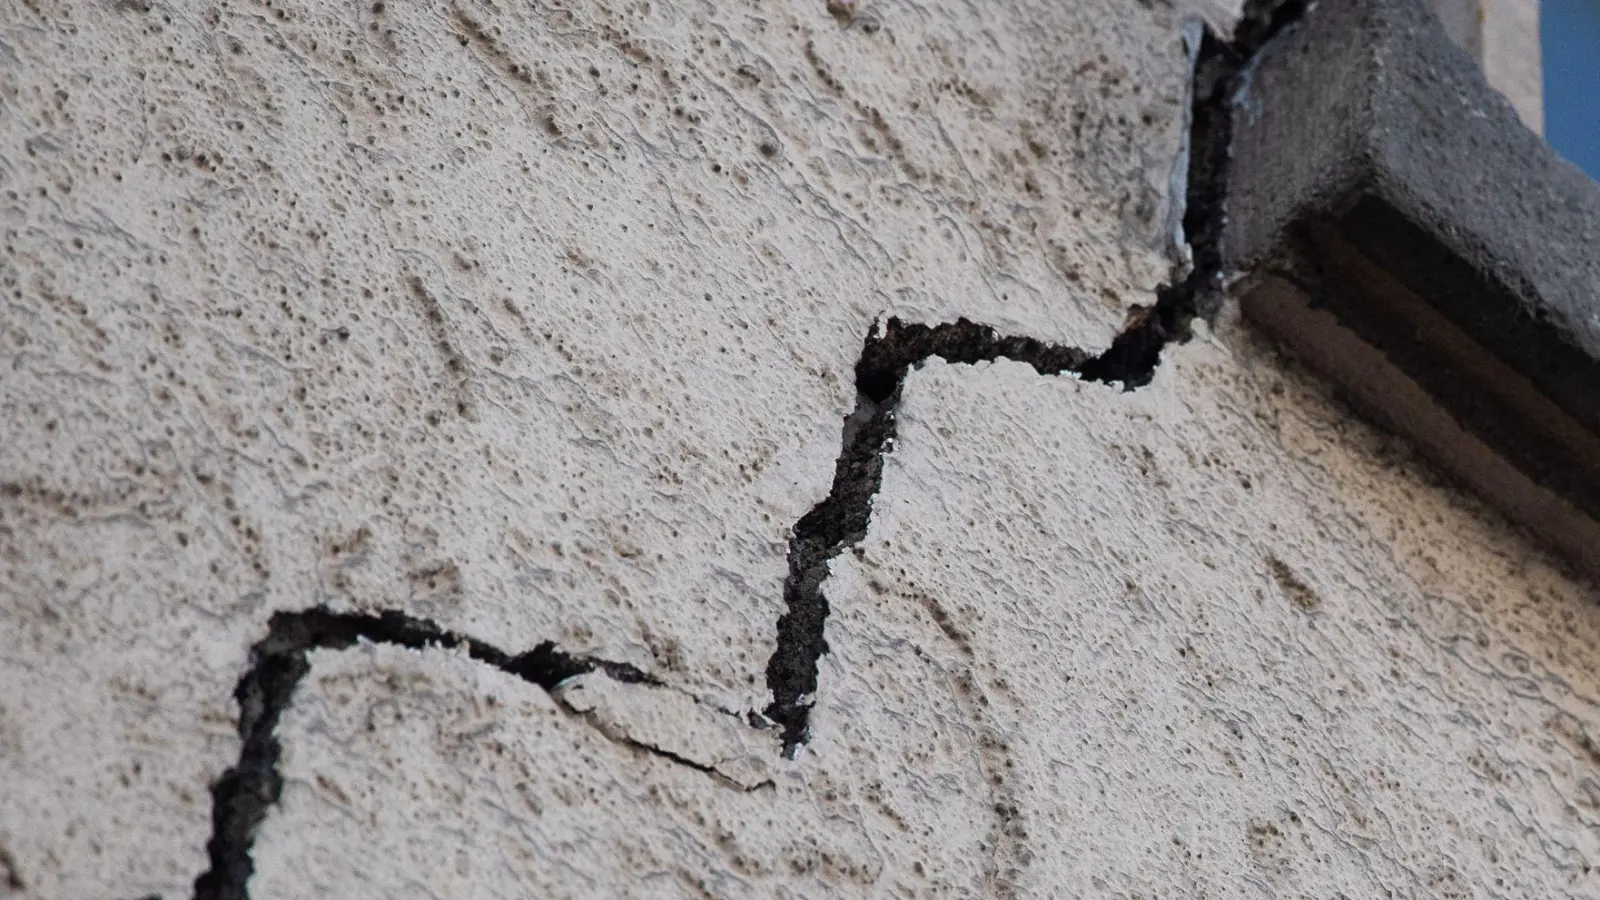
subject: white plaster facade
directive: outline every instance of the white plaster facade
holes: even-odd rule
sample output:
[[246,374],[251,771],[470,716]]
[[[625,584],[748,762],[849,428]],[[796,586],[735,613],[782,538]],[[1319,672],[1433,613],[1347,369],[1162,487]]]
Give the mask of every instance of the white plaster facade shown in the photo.
[[1225,313],[1132,393],[1006,363],[926,366],[910,374],[867,537],[834,561],[810,741],[790,760],[763,721],[791,528],[829,489],[863,340],[883,317],[933,324],[963,317],[1097,353],[1184,271],[1171,185],[1182,166],[1190,60],[1183,22],[1197,10],[1225,28],[1227,8],[1146,1],[608,3],[14,0],[0,11],[0,897],[186,898],[208,863],[213,784],[241,755],[234,690],[274,612],[403,612],[515,654],[545,643],[635,667],[658,685],[587,674],[547,691],[450,648],[317,650],[278,728],[285,786],[254,841],[250,897],[883,897],[1600,896],[1599,592],[1373,431]]
[[1544,131],[1543,72],[1540,33],[1540,0],[1428,0],[1453,40],[1478,59],[1490,84],[1509,99],[1528,128],[1540,134]]

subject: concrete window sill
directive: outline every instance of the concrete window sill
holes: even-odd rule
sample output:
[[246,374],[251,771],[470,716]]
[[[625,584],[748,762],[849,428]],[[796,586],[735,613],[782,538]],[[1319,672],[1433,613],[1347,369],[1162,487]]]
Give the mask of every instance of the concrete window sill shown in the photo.
[[1517,115],[1418,0],[1325,0],[1263,50],[1235,102],[1225,260],[1246,317],[1343,388],[1355,406],[1412,440],[1438,465],[1591,572],[1600,573],[1600,300],[1600,186],[1554,153]]

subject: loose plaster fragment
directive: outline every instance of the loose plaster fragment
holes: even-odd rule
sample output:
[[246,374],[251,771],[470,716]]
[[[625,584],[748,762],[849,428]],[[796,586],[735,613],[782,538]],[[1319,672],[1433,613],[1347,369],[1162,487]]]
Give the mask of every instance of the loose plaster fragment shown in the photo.
[[1231,36],[1234,28],[1244,12],[1247,0],[1182,0],[1179,5],[1204,22],[1214,33],[1224,36]]
[[746,791],[772,784],[773,764],[782,746],[775,731],[755,729],[732,713],[712,709],[688,695],[667,687],[619,682],[600,672],[570,678],[555,689],[553,696],[566,707],[585,716],[603,732],[615,738],[715,774]]
[[[870,776],[871,760],[809,757],[804,769],[782,761],[769,744],[770,786],[741,791],[658,753],[608,736],[545,691],[448,648],[412,649],[380,644],[313,654],[300,699],[283,717],[285,799],[263,825],[250,891],[257,900],[324,897],[664,897],[981,896],[982,887],[968,864],[983,851],[966,823],[981,814],[964,794],[944,791],[936,798],[885,797]],[[959,769],[922,774],[952,778]]]
[[1264,51],[1233,107],[1234,151],[1225,251],[1248,317],[1347,390],[1354,402],[1379,422],[1415,441],[1436,463],[1590,571],[1600,572],[1600,329],[1594,286],[1600,282],[1600,186],[1558,156],[1530,130],[1419,0],[1354,0],[1316,4],[1298,28]]

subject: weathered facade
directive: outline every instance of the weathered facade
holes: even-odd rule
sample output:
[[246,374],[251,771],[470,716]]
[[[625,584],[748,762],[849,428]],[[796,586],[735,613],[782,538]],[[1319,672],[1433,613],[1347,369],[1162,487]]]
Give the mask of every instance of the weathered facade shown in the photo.
[[1571,564],[1439,473],[1242,319],[1219,248],[1227,201],[1215,134],[1255,53],[1295,12],[1129,0],[989,3],[606,3],[17,0],[0,14],[0,787],[0,898],[942,896],[955,897],[1600,896],[1600,590]]

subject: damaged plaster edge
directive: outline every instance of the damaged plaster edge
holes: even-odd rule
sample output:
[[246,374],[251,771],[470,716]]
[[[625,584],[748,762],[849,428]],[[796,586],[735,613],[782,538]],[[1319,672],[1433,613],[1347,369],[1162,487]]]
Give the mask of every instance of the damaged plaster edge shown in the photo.
[[[1354,397],[1370,416],[1413,441],[1434,463],[1591,573],[1600,554],[1600,385],[1600,249],[1600,187],[1558,156],[1530,130],[1419,0],[1345,0],[1314,4],[1297,35],[1263,51],[1246,95],[1233,111],[1235,158],[1224,264],[1247,317]],[[1375,391],[1366,376],[1326,350],[1352,336],[1375,353],[1371,366],[1387,366],[1410,387]],[[1329,309],[1330,317],[1288,313],[1289,296],[1302,306]],[[1439,408],[1431,412],[1410,394],[1414,388]],[[1459,433],[1446,442],[1442,414]]]
[[[212,832],[206,848],[210,866],[194,880],[194,900],[249,900],[248,883],[254,871],[252,852],[259,827],[281,798],[284,782],[279,768],[283,749],[276,732],[283,715],[293,702],[298,687],[312,669],[312,651],[339,651],[365,644],[393,645],[417,651],[433,648],[452,650],[541,688],[565,710],[581,717],[560,698],[560,689],[581,676],[600,673],[611,683],[671,690],[709,715],[713,709],[628,664],[570,654],[548,641],[516,655],[426,620],[393,610],[376,613],[342,613],[319,607],[295,612],[276,612],[267,623],[267,634],[252,647],[249,666],[238,681],[234,695],[240,710],[238,726],[241,744],[238,760],[212,784]],[[734,783],[735,779],[642,741],[629,741],[633,747]],[[734,714],[714,710],[750,728]]]
[[770,761],[778,757],[781,742],[774,728],[757,729],[737,715],[709,707],[691,695],[669,686],[620,681],[600,669],[566,679],[552,691],[552,697],[570,712],[581,716],[611,739],[667,758],[713,776],[745,792],[772,785],[774,776]]
[[1180,271],[1186,274],[1194,266],[1194,253],[1185,230],[1184,223],[1188,205],[1187,201],[1195,95],[1201,52],[1208,25],[1204,19],[1191,15],[1183,21],[1180,31],[1187,56],[1188,79],[1184,96],[1179,145],[1168,178],[1169,204],[1167,229],[1171,245],[1170,252]]

